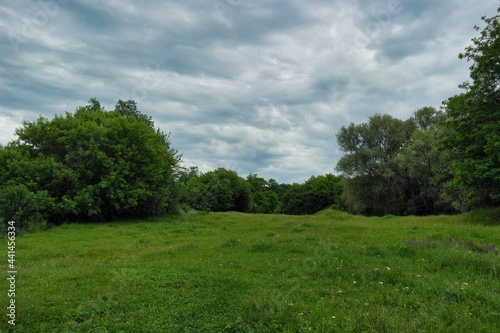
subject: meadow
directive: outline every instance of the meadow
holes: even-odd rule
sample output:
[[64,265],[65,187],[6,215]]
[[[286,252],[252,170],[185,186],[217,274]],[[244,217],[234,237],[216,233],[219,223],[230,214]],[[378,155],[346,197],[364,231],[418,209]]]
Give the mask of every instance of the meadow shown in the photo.
[[[2,332],[355,332],[500,332],[500,245],[499,210],[481,211],[455,216],[403,217],[359,217],[329,209],[310,216],[258,215],[238,213],[207,213],[191,212],[168,218],[144,221],[127,221],[104,224],[67,224],[39,233],[19,235],[16,240],[17,279],[16,284],[16,326],[8,325],[5,314],[0,325]],[[2,282],[2,307],[6,313],[8,283]],[[7,272],[7,256],[1,268]]]

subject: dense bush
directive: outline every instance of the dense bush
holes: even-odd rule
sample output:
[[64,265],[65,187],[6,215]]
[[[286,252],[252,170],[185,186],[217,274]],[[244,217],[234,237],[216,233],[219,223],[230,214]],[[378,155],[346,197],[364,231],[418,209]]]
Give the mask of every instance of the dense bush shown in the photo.
[[140,113],[133,101],[120,101],[115,111],[105,111],[97,100],[93,99],[88,106],[78,108],[74,114],[57,115],[51,120],[41,117],[33,122],[24,121],[21,128],[16,131],[17,139],[5,147],[0,147],[0,190],[2,194],[0,209],[4,221],[17,218],[19,224],[47,220],[54,222],[100,220],[109,220],[125,217],[140,217],[165,214],[175,210],[176,202],[173,180],[173,172],[179,161],[175,151],[170,146],[169,137],[155,128],[150,118]]
[[185,186],[184,195],[187,202],[192,208],[199,210],[220,212],[225,211],[237,211],[244,212],[248,210],[250,203],[250,191],[248,186],[243,178],[239,177],[235,171],[222,168],[217,169],[200,175],[194,174],[188,179]]
[[50,197],[47,191],[41,191],[34,193],[30,191],[23,185],[9,185],[3,186],[0,190],[0,218],[4,217],[4,223],[10,221],[16,221],[16,227],[29,231],[44,230],[47,226],[47,219],[55,209],[55,202],[54,198]]
[[331,174],[327,174],[322,176],[313,176],[303,184],[293,184],[283,196],[281,212],[287,214],[294,214],[298,215],[303,214],[313,214],[327,207],[334,205],[338,208],[344,207],[341,196],[342,192],[341,177],[335,176]]

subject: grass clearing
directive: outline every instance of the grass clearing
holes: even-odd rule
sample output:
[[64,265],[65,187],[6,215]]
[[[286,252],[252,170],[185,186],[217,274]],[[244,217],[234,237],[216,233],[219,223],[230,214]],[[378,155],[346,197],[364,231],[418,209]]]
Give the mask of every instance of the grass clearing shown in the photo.
[[[17,238],[16,259],[18,274],[16,283],[17,325],[9,328],[5,317],[1,324],[2,331],[23,332],[413,332],[420,331],[443,332],[492,332],[500,330],[500,228],[492,222],[499,211],[485,211],[456,216],[372,218],[353,216],[330,209],[311,216],[256,215],[237,213],[192,213],[160,220],[103,224],[77,224],[61,226],[42,233],[28,234]],[[6,292],[2,292],[2,304],[6,304]]]

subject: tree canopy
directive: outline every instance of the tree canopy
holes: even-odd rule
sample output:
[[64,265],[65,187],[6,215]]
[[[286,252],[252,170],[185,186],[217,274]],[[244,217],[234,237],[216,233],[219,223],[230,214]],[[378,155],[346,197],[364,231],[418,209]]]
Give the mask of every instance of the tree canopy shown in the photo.
[[236,211],[245,212],[249,208],[250,202],[250,190],[244,179],[238,176],[235,171],[222,168],[221,168],[201,174],[191,172],[186,183],[185,188],[187,203],[193,208],[199,210],[219,212],[226,211]]
[[455,183],[470,190],[468,196],[473,205],[496,205],[500,203],[500,18],[498,14],[490,18],[482,17],[486,25],[482,30],[479,26],[474,27],[480,35],[472,39],[472,44],[466,48],[464,53],[459,54],[459,58],[472,62],[470,69],[470,76],[473,82],[465,82],[460,86],[466,91],[445,101],[445,108],[448,117],[447,126],[451,131],[446,141],[446,147],[457,157],[454,163],[455,173]]
[[327,175],[312,176],[302,184],[293,184],[285,193],[282,200],[282,205],[281,212],[287,214],[293,214],[297,215],[306,214],[313,214],[321,210],[334,205],[338,209],[343,208],[343,204],[341,196],[342,192],[341,177],[330,174],[325,174]]
[[431,107],[425,107],[416,111],[413,116],[404,121],[394,118],[389,115],[377,115],[370,117],[367,123],[342,127],[337,136],[338,143],[345,155],[338,162],[337,169],[344,174],[344,194],[345,204],[351,212],[376,215],[395,214],[414,214],[421,215],[439,212],[448,212],[452,210],[450,199],[443,194],[444,186],[451,178],[448,163],[450,159],[446,152],[440,149],[440,142],[447,132],[439,125],[445,120],[445,114]]
[[172,148],[168,136],[155,129],[151,119],[137,111],[134,101],[118,101],[116,110],[106,111],[96,99],[92,99],[86,107],[79,107],[73,114],[68,112],[64,115],[57,115],[51,120],[41,117],[32,122],[24,121],[21,128],[16,130],[17,139],[0,149],[0,183],[4,201],[0,208],[0,215],[5,219],[12,219],[16,213],[11,211],[22,211],[23,207],[11,208],[23,202],[6,199],[15,193],[22,194],[27,198],[44,197],[39,202],[39,213],[45,218],[55,221],[109,220],[118,218],[159,215],[174,211],[175,201],[173,187],[173,173],[180,160]]
[[398,206],[402,206],[401,199],[402,181],[400,169],[394,158],[410,143],[411,136],[415,128],[415,123],[411,120],[403,121],[388,115],[374,115],[369,118],[368,122],[356,125],[352,123],[348,126],[343,126],[337,134],[337,139],[340,149],[346,154],[338,161],[337,170],[343,173],[346,177],[345,181],[346,201],[351,207],[353,211],[369,214],[388,214],[396,210],[401,210]]

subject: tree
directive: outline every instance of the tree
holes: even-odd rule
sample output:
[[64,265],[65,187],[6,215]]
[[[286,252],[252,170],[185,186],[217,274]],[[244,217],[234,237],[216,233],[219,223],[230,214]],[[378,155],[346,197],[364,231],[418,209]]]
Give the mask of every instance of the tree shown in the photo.
[[250,203],[249,212],[256,213],[273,213],[278,209],[279,205],[279,198],[277,194],[273,189],[277,184],[275,180],[271,179],[269,182],[255,174],[252,173],[247,176],[246,181],[250,189]]
[[268,183],[264,178],[258,177],[258,175],[254,173],[252,173],[247,176],[246,181],[248,185],[249,185],[252,192],[259,192],[266,191],[268,188]]
[[472,38],[472,44],[466,48],[464,53],[459,53],[459,58],[472,62],[470,69],[470,75],[472,82],[464,82],[460,87],[466,91],[445,101],[445,108],[448,116],[447,127],[451,130],[446,145],[455,156],[455,184],[469,189],[468,200],[471,206],[500,204],[500,18],[498,14],[489,18],[483,16],[482,20],[487,24],[482,30],[477,26],[473,27],[480,32],[478,37]]
[[445,114],[432,107],[425,107],[416,111],[411,119],[416,124],[416,129],[412,134],[410,142],[398,155],[395,159],[400,169],[400,174],[405,178],[407,187],[405,191],[408,201],[405,214],[419,215],[423,215],[447,212],[453,211],[450,200],[443,198],[443,186],[453,178],[450,166],[450,157],[448,151],[441,149],[441,142],[446,135],[447,130],[440,125],[446,118]]
[[3,167],[0,173],[4,190],[8,186],[24,186],[18,193],[25,190],[43,197],[45,192],[50,199],[44,201],[53,203],[51,211],[44,210],[41,214],[53,221],[108,220],[125,217],[160,215],[175,211],[176,207],[176,200],[172,185],[173,181],[173,172],[180,159],[172,153],[168,136],[154,129],[149,122],[143,120],[140,111],[133,114],[125,114],[119,111],[105,111],[96,99],[92,99],[87,107],[79,107],[74,114],[57,115],[51,120],[41,117],[34,122],[24,121],[21,128],[16,131],[17,139],[9,145],[8,150],[0,154],[0,163]]
[[381,215],[392,213],[400,214],[404,212],[406,204],[403,193],[405,178],[395,158],[411,141],[411,136],[416,127],[415,122],[411,120],[403,121],[390,116],[378,114],[370,117],[368,123],[356,125],[352,123],[348,127],[343,126],[337,134],[337,140],[340,148],[345,154],[337,164],[337,169],[345,175],[344,186],[344,195],[346,204],[352,212],[359,213]]
[[259,213],[268,214],[276,212],[276,211],[279,206],[279,198],[275,192],[268,190],[270,191],[251,192],[251,202],[249,212],[255,213]]
[[268,180],[267,185],[267,189],[277,194],[277,196],[280,203],[285,194],[292,185],[293,184],[278,183],[274,178],[273,180],[272,178]]
[[125,101],[120,100],[116,103],[115,107],[115,111],[119,112],[121,115],[134,117],[138,120],[146,123],[149,127],[154,128],[154,122],[153,122],[151,117],[141,113],[138,109],[137,107],[137,103],[135,101],[131,100]]
[[281,212],[285,214],[293,215],[297,215],[306,214],[304,206],[305,206],[305,200],[304,189],[301,184],[294,183],[289,187],[287,191],[284,195],[282,201],[281,208]]
[[198,167],[190,167],[188,168],[184,167],[180,167],[175,170],[174,177],[179,199],[179,203],[189,206],[189,196],[188,185],[192,179],[198,179],[201,174]]
[[325,174],[327,175],[311,176],[307,181],[302,184],[293,184],[283,196],[281,213],[298,215],[305,214],[313,214],[334,204],[337,208],[341,208],[343,205],[341,198],[342,192],[341,177],[335,176],[331,174]]
[[199,210],[220,212],[227,211],[237,211],[244,212],[248,210],[250,203],[250,190],[244,179],[238,176],[235,171],[222,168],[217,169],[197,176],[190,177],[186,185],[186,190],[188,202],[191,207]]

